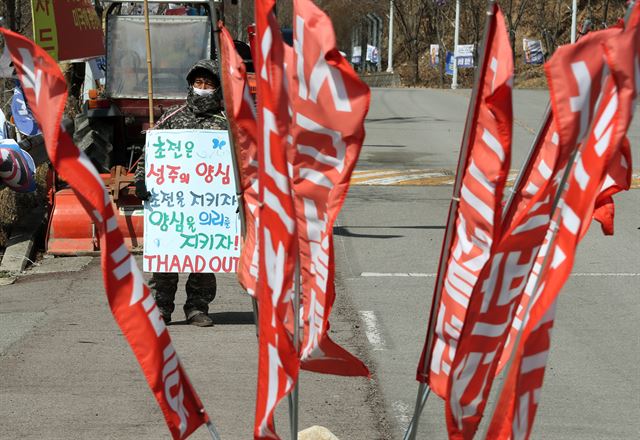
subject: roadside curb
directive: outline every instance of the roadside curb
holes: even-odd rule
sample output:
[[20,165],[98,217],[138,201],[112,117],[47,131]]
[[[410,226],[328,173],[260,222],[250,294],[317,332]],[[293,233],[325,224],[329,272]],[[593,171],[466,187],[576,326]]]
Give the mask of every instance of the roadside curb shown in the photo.
[[11,273],[19,273],[23,271],[30,260],[33,250],[34,244],[38,231],[44,220],[45,214],[43,209],[33,209],[22,222],[15,227],[9,239],[2,259],[0,262],[0,271]]

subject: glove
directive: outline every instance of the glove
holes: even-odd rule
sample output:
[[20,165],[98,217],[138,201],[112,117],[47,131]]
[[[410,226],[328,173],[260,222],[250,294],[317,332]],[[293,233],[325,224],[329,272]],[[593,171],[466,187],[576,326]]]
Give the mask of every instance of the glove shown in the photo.
[[151,193],[147,190],[146,185],[144,180],[137,180],[134,185],[135,185],[135,194],[140,200],[145,201],[149,200]]

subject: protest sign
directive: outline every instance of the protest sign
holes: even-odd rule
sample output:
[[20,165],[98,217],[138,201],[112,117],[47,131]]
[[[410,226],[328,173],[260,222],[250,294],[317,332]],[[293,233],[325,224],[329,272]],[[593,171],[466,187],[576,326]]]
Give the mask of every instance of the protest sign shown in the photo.
[[47,51],[52,58],[57,61],[84,59],[104,55],[105,51],[101,24],[91,0],[31,0],[32,7],[33,29],[34,39],[37,44]]
[[524,38],[523,40],[524,60],[526,64],[541,65],[544,63],[544,57],[542,49],[542,44],[540,40],[531,40]]
[[360,64],[362,59],[361,55],[362,53],[361,46],[353,46],[352,50],[351,62],[354,64]]
[[374,57],[377,57],[377,49],[376,47],[371,45],[367,45],[366,56],[366,61],[373,62],[377,62],[377,58],[374,59]]
[[144,271],[189,273],[196,272],[236,272],[240,253],[240,223],[237,211],[238,205],[228,131],[218,130],[152,130],[147,132],[145,152],[145,171],[147,188],[151,193],[150,201],[145,202]]
[[454,61],[454,59],[453,52],[449,51],[446,52],[445,65],[445,74],[450,76],[453,75]]
[[437,44],[431,44],[430,47],[430,65],[435,67],[439,65],[439,45]]
[[474,67],[474,44],[470,44],[466,45],[458,45],[455,52],[456,64],[459,68],[470,68]]

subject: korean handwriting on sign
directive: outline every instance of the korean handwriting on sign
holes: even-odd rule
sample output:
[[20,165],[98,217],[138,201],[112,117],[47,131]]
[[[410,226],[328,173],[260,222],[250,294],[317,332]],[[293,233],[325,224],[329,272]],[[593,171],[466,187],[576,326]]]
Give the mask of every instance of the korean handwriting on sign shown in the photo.
[[224,193],[196,193],[192,191],[189,191],[191,196],[190,206],[210,207],[215,206],[215,207],[226,206],[235,206],[237,202],[237,198],[236,195]]
[[151,145],[154,149],[154,154],[155,158],[161,159],[169,156],[169,158],[178,159],[183,157],[188,158],[192,157],[195,144],[191,141],[186,141],[183,146],[181,139],[175,142],[170,139],[164,139],[158,134],[157,140]]
[[174,211],[169,214],[161,211],[154,211],[149,214],[149,222],[155,226],[159,226],[161,231],[165,232],[172,228],[179,233],[183,233],[186,219],[186,226],[190,232],[195,232],[194,218],[191,216],[185,216],[184,213]]
[[165,181],[165,171],[167,176],[171,183],[175,183],[177,179],[180,183],[184,183],[188,184],[190,180],[190,174],[186,172],[181,172],[181,166],[163,165],[158,166],[152,163],[149,168],[149,172],[147,173],[146,177],[155,177],[156,183],[158,185],[162,185]]
[[209,211],[210,212],[204,211],[199,213],[199,224],[203,226],[223,226],[230,230],[230,219],[226,216],[213,210]]
[[230,164],[223,167],[222,163],[218,163],[216,169],[216,166],[212,164],[207,164],[206,162],[202,162],[196,165],[196,174],[201,177],[204,177],[205,182],[210,183],[214,181],[214,177],[222,176],[221,180],[223,185],[226,185],[230,183]]
[[226,234],[209,234],[199,233],[190,235],[181,234],[182,239],[184,240],[180,247],[181,249],[187,247],[187,248],[216,250],[221,249],[230,250],[234,246],[237,244],[237,236],[235,240],[235,244],[230,235]]
[[161,190],[157,191],[151,188],[150,207],[154,209],[162,207],[172,208],[176,207],[180,207],[182,208],[186,206],[186,204],[183,191],[175,191],[177,192],[170,191],[166,192]]

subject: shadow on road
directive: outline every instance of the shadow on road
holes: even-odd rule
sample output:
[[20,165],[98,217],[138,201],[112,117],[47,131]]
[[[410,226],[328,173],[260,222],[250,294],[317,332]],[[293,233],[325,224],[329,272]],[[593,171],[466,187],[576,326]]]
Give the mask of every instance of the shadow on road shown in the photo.
[[447,120],[438,118],[434,118],[430,116],[414,116],[410,117],[399,117],[377,118],[369,118],[365,119],[365,123],[386,122],[400,123],[419,122],[429,121],[432,122],[447,122]]
[[336,226],[334,229],[334,235],[345,237],[362,238],[387,239],[394,238],[401,238],[405,236],[403,235],[375,234],[361,234],[350,231],[350,229],[408,229],[431,230],[445,230],[445,225],[423,226],[416,225],[418,226]]
[[398,238],[405,237],[402,235],[397,235],[375,234],[360,234],[349,231],[346,227],[334,227],[334,235],[345,237],[360,238],[385,239]]
[[[220,312],[216,313],[209,313],[209,315],[213,321],[215,325],[254,325],[254,317],[253,312]],[[185,319],[180,321],[173,321],[168,325],[173,326],[190,325]]]

